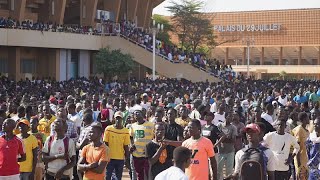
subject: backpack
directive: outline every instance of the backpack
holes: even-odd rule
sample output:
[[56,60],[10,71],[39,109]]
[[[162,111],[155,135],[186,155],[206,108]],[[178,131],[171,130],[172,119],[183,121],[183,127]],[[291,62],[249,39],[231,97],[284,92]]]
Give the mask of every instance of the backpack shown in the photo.
[[268,159],[265,154],[264,151],[268,149],[268,148],[261,146],[257,147],[259,148],[252,148],[246,147],[242,149],[244,153],[240,159],[240,170],[239,174],[240,180],[266,180],[267,174],[267,165]]
[[[67,163],[67,165],[70,161],[70,159],[68,154],[69,142],[69,138],[67,137],[66,136],[63,140],[64,147],[65,151],[65,159]],[[50,154],[51,146],[52,143],[54,139],[54,136],[50,136],[49,138],[48,147],[48,154]]]

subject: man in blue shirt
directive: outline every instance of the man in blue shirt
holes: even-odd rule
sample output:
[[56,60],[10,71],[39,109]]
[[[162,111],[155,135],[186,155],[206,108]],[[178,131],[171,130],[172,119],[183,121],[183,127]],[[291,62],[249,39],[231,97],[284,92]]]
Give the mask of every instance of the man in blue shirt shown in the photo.
[[307,96],[303,95],[303,93],[302,89],[299,89],[298,94],[299,95],[296,95],[293,99],[296,103],[301,104],[302,104],[308,101],[308,100]]

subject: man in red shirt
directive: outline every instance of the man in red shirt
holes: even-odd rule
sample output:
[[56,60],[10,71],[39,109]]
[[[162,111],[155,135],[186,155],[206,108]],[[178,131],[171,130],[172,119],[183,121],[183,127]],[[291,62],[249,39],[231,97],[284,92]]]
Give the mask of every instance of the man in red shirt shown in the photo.
[[[23,141],[13,134],[13,131],[15,127],[15,121],[11,119],[6,119],[3,124],[3,129],[4,135],[0,137],[0,179],[20,180],[19,179],[19,175],[20,175],[18,162],[21,162],[26,160],[26,156]],[[20,154],[20,158],[16,158],[19,156]]]

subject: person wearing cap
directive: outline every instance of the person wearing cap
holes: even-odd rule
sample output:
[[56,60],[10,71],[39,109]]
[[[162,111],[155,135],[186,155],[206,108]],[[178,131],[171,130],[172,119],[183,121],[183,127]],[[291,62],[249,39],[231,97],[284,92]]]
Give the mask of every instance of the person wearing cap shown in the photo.
[[[273,151],[276,160],[275,177],[276,180],[288,180],[289,178],[289,164],[293,161],[293,157],[296,155],[300,148],[299,143],[298,145],[297,141],[294,136],[285,132],[285,129],[287,125],[285,120],[279,120],[278,122],[277,120],[275,125],[276,131],[274,132],[270,132],[265,135],[263,139],[264,141],[264,145]],[[290,154],[291,146],[295,147],[292,154]]]
[[110,161],[107,166],[107,175],[106,180],[110,180],[112,175],[112,172],[115,171],[116,177],[120,180],[122,176],[123,169],[124,163],[124,159],[129,157],[129,150],[128,145],[130,145],[130,138],[129,131],[127,128],[123,127],[123,114],[121,111],[117,111],[114,115],[115,123],[114,125],[111,125],[106,128],[104,132],[104,136],[103,140],[105,143],[110,149]]
[[19,163],[20,167],[20,179],[22,180],[26,180],[33,179],[34,177],[37,162],[38,150],[38,141],[36,137],[35,136],[28,133],[30,128],[30,123],[27,119],[22,119],[17,123],[16,128],[20,130],[21,134],[17,135],[23,141],[25,149],[26,155],[26,160],[22,162]]
[[84,179],[104,180],[106,175],[106,166],[110,159],[109,152],[109,148],[100,140],[103,132],[103,130],[102,126],[100,122],[94,122],[91,124],[91,128],[88,134],[88,138],[90,142],[91,143],[85,146],[84,146],[81,152],[80,158],[77,166],[78,170],[84,172],[83,180]]
[[[259,126],[255,123],[251,123],[246,126],[243,132],[247,134],[246,135],[248,142],[248,148],[258,148],[258,149],[262,148],[260,136],[261,131]],[[266,164],[266,168],[267,172],[266,173],[268,176],[267,180],[273,180],[275,179],[274,174],[276,164],[276,161],[273,152],[269,149],[267,149],[263,151],[263,152],[266,158],[268,159]],[[230,174],[227,179],[236,179],[239,175],[241,166],[240,161],[245,152],[243,148],[236,153],[235,158],[235,167],[234,172],[231,176]]]
[[54,97],[50,97],[49,102],[50,109],[54,112],[56,112],[57,103],[57,99]]
[[[16,125],[14,120],[10,119],[6,119],[3,123],[3,131],[5,134],[0,137],[0,179],[20,180],[19,179],[20,174],[19,167],[19,166],[18,162],[22,162],[26,160],[26,154],[23,141],[15,135],[14,136],[13,131]],[[20,155],[19,159],[18,155]]]

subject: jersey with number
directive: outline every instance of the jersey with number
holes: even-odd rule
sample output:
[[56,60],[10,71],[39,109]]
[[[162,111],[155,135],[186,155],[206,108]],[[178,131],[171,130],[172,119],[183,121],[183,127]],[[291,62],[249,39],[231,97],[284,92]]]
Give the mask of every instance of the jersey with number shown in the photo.
[[202,137],[199,139],[195,140],[191,138],[188,139],[183,142],[182,145],[183,146],[191,150],[192,152],[192,157],[190,166],[186,169],[186,173],[189,178],[189,180],[208,180],[209,176],[209,167],[208,158],[213,157],[215,156],[214,149],[214,147],[212,143],[208,138]]
[[153,138],[154,130],[154,124],[150,122],[145,121],[143,124],[138,124],[138,122],[137,122],[133,124],[132,125],[130,129],[130,136],[133,137],[136,149],[133,153],[133,156],[136,157],[146,157],[146,144],[150,142]]

